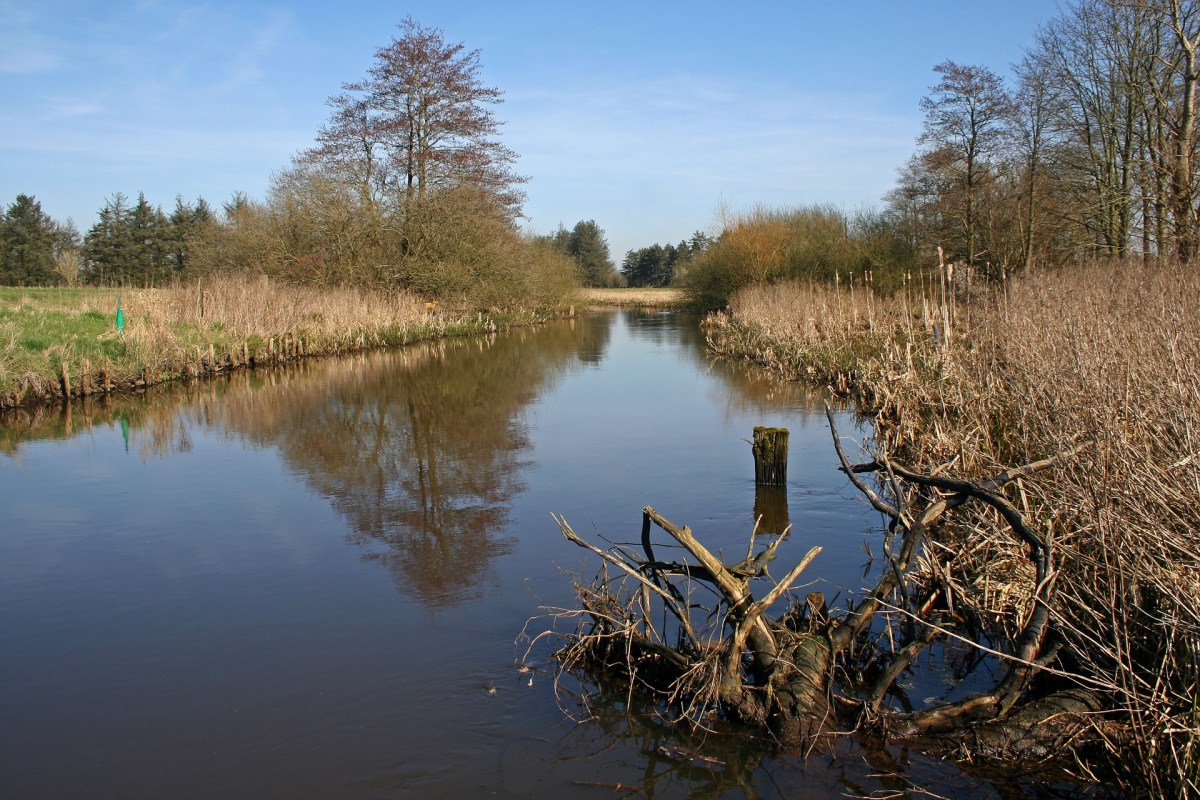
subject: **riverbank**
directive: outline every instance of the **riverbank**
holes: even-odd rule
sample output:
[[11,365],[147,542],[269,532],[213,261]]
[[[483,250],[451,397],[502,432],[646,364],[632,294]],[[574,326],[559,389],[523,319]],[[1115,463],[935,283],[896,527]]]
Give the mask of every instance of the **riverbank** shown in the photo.
[[286,363],[308,356],[327,355],[403,345],[436,338],[487,333],[501,327],[533,323],[549,317],[547,312],[525,311],[489,315],[448,311],[409,294],[286,286],[264,279],[227,278],[206,279],[195,285],[158,289],[62,289],[0,288],[0,409],[140,389],[167,382],[208,377],[243,368]]
[[[1185,267],[1128,263],[1092,265],[1015,280],[1003,290],[938,284],[886,298],[868,292],[794,284],[752,288],[737,296],[729,313],[710,318],[706,328],[715,351],[765,364],[787,378],[819,381],[852,398],[876,419],[876,440],[891,456],[925,472],[979,479],[1016,465],[1071,453],[1056,469],[1019,481],[1008,497],[1054,545],[1056,598],[1050,617],[1061,649],[1054,666],[1103,699],[1107,729],[1124,733],[1109,749],[1124,753],[1107,764],[1129,788],[1158,796],[1183,796],[1196,791],[1200,765],[1200,714],[1194,701],[1200,684],[1200,398],[1200,313],[1195,306],[1200,277]],[[1019,620],[1030,611],[1036,588],[1025,575],[1004,573],[1024,549],[991,512],[956,533],[935,561],[952,587],[997,617]]]

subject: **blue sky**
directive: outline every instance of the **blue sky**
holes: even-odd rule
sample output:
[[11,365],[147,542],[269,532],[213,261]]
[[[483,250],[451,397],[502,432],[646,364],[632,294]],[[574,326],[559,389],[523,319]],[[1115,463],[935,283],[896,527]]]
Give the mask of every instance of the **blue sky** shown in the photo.
[[364,77],[376,50],[391,40],[405,15],[481,52],[482,79],[504,92],[502,141],[520,156],[516,171],[528,176],[525,226],[540,233],[592,218],[605,230],[616,262],[630,249],[678,240],[714,227],[718,210],[828,202],[851,211],[876,205],[913,149],[922,124],[918,101],[935,81],[932,66],[948,58],[1007,74],[1042,22],[1057,12],[1053,0],[901,0],[734,2],[391,2],[76,2],[0,0],[0,203],[11,204],[18,193],[33,194],[52,217],[87,230],[113,193],[138,194],[169,211],[177,195],[218,205],[237,191],[264,198],[272,175],[312,141],[342,83]]

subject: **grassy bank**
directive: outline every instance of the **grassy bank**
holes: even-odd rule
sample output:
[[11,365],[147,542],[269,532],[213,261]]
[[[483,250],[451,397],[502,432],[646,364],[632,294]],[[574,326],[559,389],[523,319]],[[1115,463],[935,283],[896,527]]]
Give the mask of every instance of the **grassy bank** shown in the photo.
[[[1059,664],[1103,696],[1109,720],[1123,732],[1111,763],[1130,790],[1153,796],[1196,796],[1200,789],[1200,375],[1200,277],[1193,268],[1131,264],[1096,264],[1014,281],[1004,291],[940,287],[883,298],[866,293],[795,284],[752,288],[737,296],[729,314],[710,319],[708,330],[715,348],[729,355],[755,359],[789,377],[825,381],[877,416],[876,443],[926,471],[939,470],[973,478],[1084,446],[1060,468],[1020,482],[1010,496],[1055,541],[1058,555],[1054,623],[1065,644]],[[997,520],[982,519],[953,544],[959,554],[946,561],[949,579],[966,593],[983,591],[997,614],[1026,614],[1032,588],[1013,575],[997,576],[1015,544],[1003,545]],[[1011,590],[1000,600],[999,584]]]
[[[500,325],[528,323],[541,317],[535,312],[489,316],[431,308],[413,295],[341,289],[313,289],[281,285],[266,279],[231,278],[208,279],[197,285],[143,290],[0,288],[0,408],[32,404],[57,398],[135,389],[168,381],[213,375],[239,368],[284,362],[304,357],[399,345],[432,338],[486,332]],[[124,319],[124,330],[118,331],[115,320],[119,296]]]

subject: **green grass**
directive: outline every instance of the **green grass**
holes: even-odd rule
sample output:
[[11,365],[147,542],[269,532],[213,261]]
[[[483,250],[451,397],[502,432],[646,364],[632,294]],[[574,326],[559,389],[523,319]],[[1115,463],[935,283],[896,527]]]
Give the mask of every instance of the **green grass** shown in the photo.
[[88,287],[16,287],[0,286],[0,306],[13,306],[27,304],[42,308],[76,308],[111,304],[114,317],[117,298],[121,290],[115,289]]
[[0,386],[15,385],[27,373],[54,375],[59,373],[63,362],[75,365],[85,359],[95,366],[124,358],[126,348],[116,333],[115,312],[110,316],[92,305],[108,301],[103,294],[87,290],[37,290],[0,288]]

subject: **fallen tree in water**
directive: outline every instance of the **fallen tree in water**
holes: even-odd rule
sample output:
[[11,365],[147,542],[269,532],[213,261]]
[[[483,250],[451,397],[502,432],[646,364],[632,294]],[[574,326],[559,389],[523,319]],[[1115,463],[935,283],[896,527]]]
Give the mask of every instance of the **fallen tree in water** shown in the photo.
[[[788,531],[759,548],[757,529],[752,532],[744,560],[730,564],[717,557],[693,533],[645,507],[640,544],[597,546],[578,535],[564,518],[555,517],[565,538],[603,559],[600,572],[592,582],[576,581],[580,609],[565,613],[579,618],[579,626],[556,655],[564,669],[623,681],[628,689],[655,697],[665,718],[702,726],[714,713],[770,732],[787,746],[810,747],[831,731],[866,730],[954,755],[1041,761],[1094,728],[1090,720],[1100,706],[1099,697],[1061,666],[1062,641],[1053,632],[1056,575],[1053,537],[1030,526],[1004,490],[1019,480],[1055,466],[1074,452],[1017,467],[976,482],[910,470],[881,453],[867,463],[852,464],[846,456],[831,413],[827,410],[837,454],[850,481],[888,522],[883,544],[884,567],[872,589],[842,610],[831,608],[819,592],[792,598],[795,583],[822,549],[814,546],[779,579],[768,572]],[[929,535],[967,504],[982,504],[998,526],[979,536],[1005,536],[1024,559],[1025,599],[1003,625],[972,612],[961,585],[951,577],[960,567]],[[950,640],[977,645],[985,626],[994,643],[986,652],[1000,667],[992,685],[965,698],[914,708],[897,684],[930,647]],[[668,546],[683,556],[667,560],[659,555]],[[655,528],[670,537],[656,551]]]

